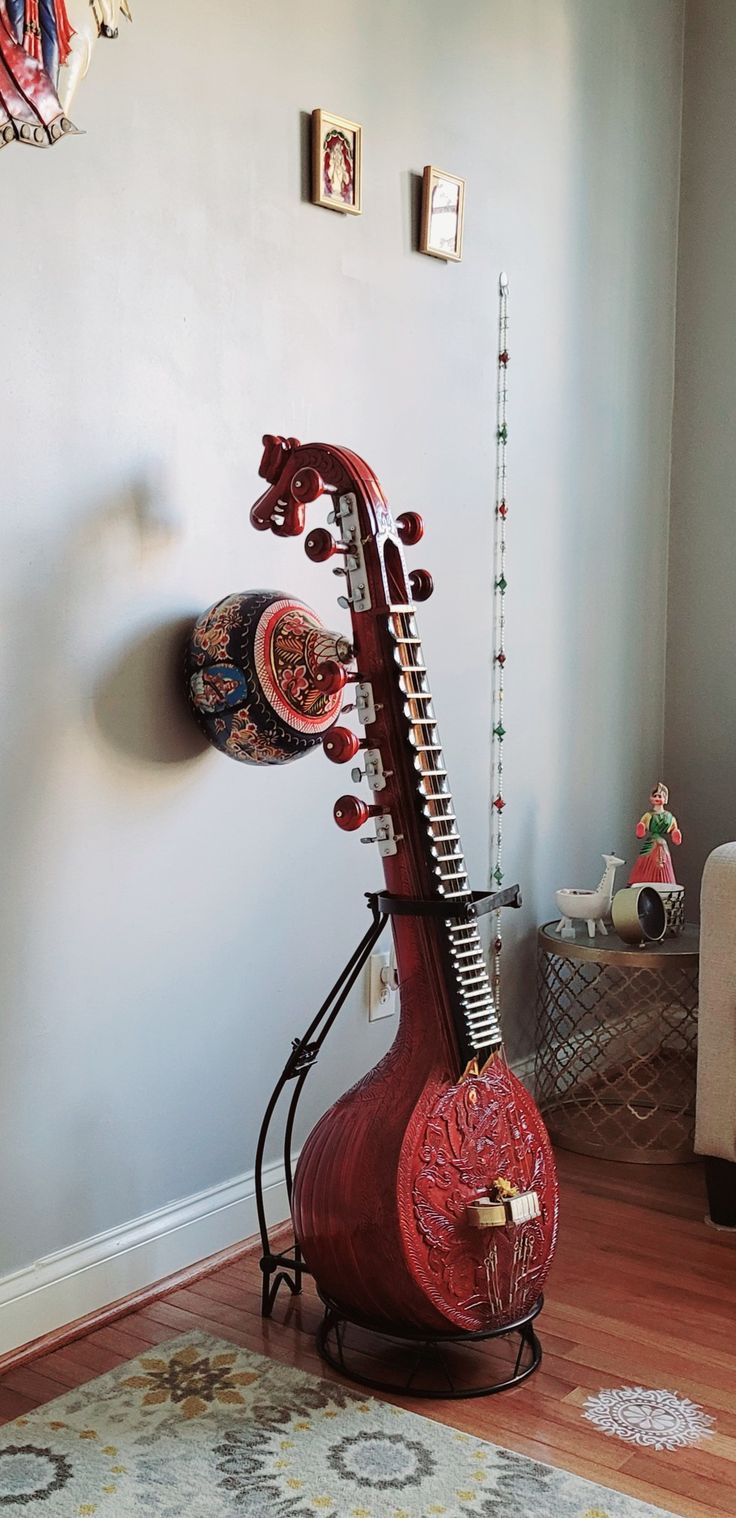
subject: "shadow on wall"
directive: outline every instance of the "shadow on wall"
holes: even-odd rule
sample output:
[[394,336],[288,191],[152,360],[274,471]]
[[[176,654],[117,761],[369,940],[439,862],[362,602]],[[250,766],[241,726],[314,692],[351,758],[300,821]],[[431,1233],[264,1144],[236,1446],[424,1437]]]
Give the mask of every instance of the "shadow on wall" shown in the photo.
[[[48,985],[50,959],[56,951],[53,901],[64,887],[66,851],[75,834],[76,779],[85,759],[83,736],[87,723],[137,768],[189,766],[209,749],[188,712],[183,680],[183,644],[200,607],[149,613],[149,625],[130,630],[142,596],[150,596],[153,555],[168,555],[179,530],[153,469],[113,485],[102,500],[71,504],[76,516],[54,537],[46,524],[23,535],[8,571],[2,607],[7,691],[3,735],[2,826],[7,887],[0,916],[0,997],[6,1013],[0,1021],[0,1065],[3,1075],[0,1145],[15,1151],[17,1163],[0,1176],[0,1216],[26,1221],[0,1233],[0,1274],[48,1251],[50,1237],[69,1243],[97,1227],[88,1174],[83,1195],[58,1188],[56,1218],[33,1217],[28,1198],[34,1194],[34,1167],[42,1164],[52,1122],[69,1122],[67,1076],[83,1034],[79,995],[66,966],[60,968],[49,1015],[68,1026],[68,1039],[53,1078],[39,1055],[39,987]],[[78,1142],[105,1146],[108,1121],[91,1089],[84,1109],[89,1129]],[[36,1103],[32,1141],[18,1145],[27,1102]],[[104,654],[103,638],[122,621],[124,645]],[[131,1216],[138,1207],[136,1177],[129,1177]],[[79,933],[85,932],[85,902],[79,899]],[[77,1143],[76,1133],[65,1126],[65,1142]]]
[[208,750],[207,740],[195,724],[187,703],[184,678],[184,647],[199,611],[188,615],[166,620],[138,636],[102,675],[93,693],[93,711],[98,728],[109,743],[128,757],[149,764],[185,764]]

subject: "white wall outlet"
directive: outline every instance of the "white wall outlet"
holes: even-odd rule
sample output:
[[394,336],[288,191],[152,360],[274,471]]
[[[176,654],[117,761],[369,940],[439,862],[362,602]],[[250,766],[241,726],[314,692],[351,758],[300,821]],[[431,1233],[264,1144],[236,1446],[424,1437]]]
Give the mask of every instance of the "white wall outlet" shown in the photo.
[[398,1010],[398,983],[393,955],[391,951],[371,955],[369,962],[368,1001],[368,1014],[370,1022],[395,1015]]

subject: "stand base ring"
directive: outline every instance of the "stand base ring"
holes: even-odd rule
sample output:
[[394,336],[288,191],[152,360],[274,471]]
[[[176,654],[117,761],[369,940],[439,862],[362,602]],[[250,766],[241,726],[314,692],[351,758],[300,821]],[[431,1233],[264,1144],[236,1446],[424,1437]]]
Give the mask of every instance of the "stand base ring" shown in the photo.
[[[505,1327],[475,1332],[434,1333],[406,1328],[391,1329],[387,1325],[349,1316],[332,1300],[320,1293],[325,1312],[316,1336],[318,1352],[329,1366],[348,1379],[373,1390],[419,1398],[454,1400],[493,1395],[519,1385],[538,1369],[542,1361],[542,1347],[532,1325],[544,1305],[541,1296],[526,1316]],[[518,1336],[518,1345],[510,1375],[503,1368],[495,1379],[479,1383],[472,1373],[479,1369],[479,1355],[473,1351],[489,1341],[508,1339]],[[374,1360],[393,1350],[400,1362],[394,1375],[381,1376],[368,1373],[356,1365],[355,1358]],[[349,1344],[345,1337],[352,1331],[362,1335],[368,1344]],[[454,1366],[447,1354],[454,1353]],[[457,1384],[464,1372],[466,1379]]]

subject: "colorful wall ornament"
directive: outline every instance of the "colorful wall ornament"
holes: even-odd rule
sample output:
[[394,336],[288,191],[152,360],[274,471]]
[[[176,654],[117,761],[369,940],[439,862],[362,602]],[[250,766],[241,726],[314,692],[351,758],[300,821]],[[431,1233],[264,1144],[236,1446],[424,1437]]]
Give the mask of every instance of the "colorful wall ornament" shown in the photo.
[[27,146],[48,147],[76,131],[70,114],[77,87],[88,71],[99,38],[117,38],[119,16],[132,20],[129,0],[0,0],[0,149],[15,141]]
[[327,690],[320,682],[320,666],[332,660],[342,663],[352,655],[348,641],[324,628],[316,614],[300,600],[279,591],[257,590],[228,596],[214,605],[197,620],[188,641],[185,658],[187,691],[193,714],[211,744],[230,757],[250,764],[283,764],[315,748],[338,717],[342,704],[342,687]]

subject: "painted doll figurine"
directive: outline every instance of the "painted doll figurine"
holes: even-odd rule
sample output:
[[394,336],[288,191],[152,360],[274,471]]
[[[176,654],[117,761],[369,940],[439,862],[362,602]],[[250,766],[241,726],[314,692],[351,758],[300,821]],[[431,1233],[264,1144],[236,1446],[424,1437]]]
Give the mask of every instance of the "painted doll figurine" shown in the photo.
[[650,797],[651,810],[646,812],[637,824],[636,837],[644,840],[640,853],[629,876],[629,884],[646,883],[657,885],[676,885],[676,880],[667,840],[678,846],[683,839],[675,817],[667,808],[669,794],[667,786],[660,781],[653,790]]

